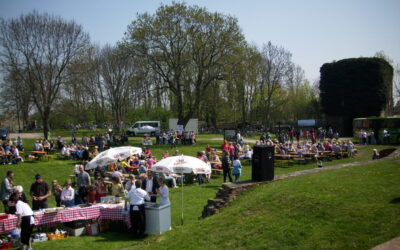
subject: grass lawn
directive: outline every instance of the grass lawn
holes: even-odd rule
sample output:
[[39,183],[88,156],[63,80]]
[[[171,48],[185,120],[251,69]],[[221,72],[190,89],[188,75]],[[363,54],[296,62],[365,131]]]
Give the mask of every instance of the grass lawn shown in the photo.
[[[391,192],[394,187],[393,181],[389,181],[383,185],[373,184],[386,178],[386,173],[392,171],[390,178],[394,178],[400,176],[395,161],[382,161],[385,165],[378,170],[388,170],[384,172],[376,172],[376,177],[372,174],[376,169],[372,165],[323,173],[281,181],[256,188],[234,202],[231,207],[224,209],[223,213],[203,220],[197,220],[208,198],[215,198],[215,193],[222,183],[222,175],[213,176],[212,183],[199,186],[195,184],[184,186],[184,226],[181,226],[181,189],[170,189],[170,197],[172,205],[172,218],[173,230],[160,236],[150,236],[145,240],[138,241],[132,240],[129,234],[123,233],[103,233],[97,236],[72,237],[67,239],[34,244],[34,249],[117,249],[136,246],[154,248],[176,248],[180,245],[184,248],[220,248],[226,246],[234,247],[255,248],[266,246],[270,244],[276,248],[281,245],[287,248],[292,248],[296,246],[300,234],[307,238],[309,243],[300,241],[298,246],[305,248],[315,240],[324,244],[319,247],[336,248],[344,248],[343,245],[330,245],[325,242],[327,238],[337,239],[343,241],[341,234],[347,234],[350,239],[356,241],[354,247],[361,248],[359,241],[372,242],[366,245],[373,246],[391,237],[388,232],[384,233],[374,241],[369,236],[364,239],[366,232],[353,232],[353,226],[349,226],[346,218],[359,217],[360,221],[369,225],[369,221],[364,221],[367,215],[356,216],[348,209],[341,210],[337,208],[331,212],[341,212],[345,215],[334,219],[341,221],[345,226],[330,236],[329,232],[338,222],[322,225],[320,220],[316,221],[312,218],[307,219],[295,214],[306,215],[308,211],[322,213],[330,213],[329,201],[326,197],[337,197],[339,193],[347,193],[344,197],[337,202],[345,208],[351,208],[358,199],[352,199],[352,191],[356,196],[366,184],[368,189],[384,189]],[[15,183],[22,185],[27,194],[36,173],[41,173],[44,179],[50,183],[53,178],[63,182],[70,175],[76,162],[67,160],[56,160],[54,155],[50,161],[35,161],[29,160],[21,164],[4,166],[0,170],[0,175],[4,177],[7,170],[13,170],[15,174]],[[177,147],[181,153],[195,156],[196,152],[204,150],[207,143],[214,147],[220,147],[221,141],[210,140],[209,136],[201,137],[197,145]],[[347,162],[368,160],[372,154],[372,146],[364,146],[359,148],[359,153],[355,158],[336,160],[325,163],[325,166]],[[315,162],[310,164],[294,165],[275,168],[275,175],[316,167]],[[155,156],[159,159],[164,151],[169,151],[171,155],[175,149],[163,145],[151,147]],[[245,161],[241,180],[248,180],[251,176],[251,167],[249,162]],[[352,181],[346,179],[356,176],[360,187],[348,188]],[[23,140],[27,152],[33,144],[33,140]],[[138,146],[141,138],[130,138],[130,144]],[[393,218],[389,220],[389,214],[381,217],[386,219],[388,224],[394,223]],[[256,223],[255,229],[251,231],[246,224]],[[354,207],[355,211],[362,210],[363,202]],[[377,206],[387,207],[379,197]],[[52,197],[49,201],[51,207],[56,205]],[[398,204],[391,204],[391,206],[399,212]],[[387,146],[374,146],[374,148],[387,148]],[[384,223],[380,219],[376,225]],[[192,232],[197,237],[189,236]],[[263,232],[254,233],[256,229]],[[281,238],[287,238],[283,243]],[[245,214],[246,220],[242,219]],[[311,240],[310,235],[315,238]],[[399,232],[392,233],[399,235]]]

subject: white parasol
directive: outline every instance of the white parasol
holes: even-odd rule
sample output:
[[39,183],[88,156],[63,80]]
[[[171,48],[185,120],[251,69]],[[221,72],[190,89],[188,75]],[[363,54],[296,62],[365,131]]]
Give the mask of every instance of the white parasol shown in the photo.
[[118,161],[121,161],[129,157],[133,154],[139,154],[139,156],[142,152],[142,149],[138,147],[124,146],[123,147],[119,147],[111,148],[102,152],[94,158],[87,164],[85,169],[88,170],[96,168],[98,166],[105,166]]
[[[180,156],[174,156],[163,159],[155,164],[152,168],[152,172],[166,173],[187,174],[193,173],[194,174],[211,174],[211,166],[203,161],[197,158],[190,156],[186,156],[182,155]],[[181,223],[183,226],[183,180],[182,178],[181,201]]]
[[157,172],[167,173],[188,174],[192,173],[195,174],[211,174],[211,169],[210,165],[199,159],[195,157],[182,155],[180,156],[174,156],[163,159],[158,162],[152,167],[152,171]]

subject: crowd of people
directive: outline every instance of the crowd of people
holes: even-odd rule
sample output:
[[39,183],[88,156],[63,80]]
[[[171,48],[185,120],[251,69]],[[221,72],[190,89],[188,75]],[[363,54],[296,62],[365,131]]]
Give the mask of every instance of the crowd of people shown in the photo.
[[181,145],[191,145],[196,144],[196,135],[194,131],[175,131],[169,130],[171,131],[162,131],[164,132],[157,131],[155,132],[156,144],[158,145],[167,144],[172,146]]
[[14,140],[9,139],[3,140],[5,141],[0,141],[0,164],[4,165],[7,164],[15,164],[21,161],[23,161],[23,159],[20,154],[20,151],[24,151],[22,150],[24,149],[21,137],[18,136],[18,138]]

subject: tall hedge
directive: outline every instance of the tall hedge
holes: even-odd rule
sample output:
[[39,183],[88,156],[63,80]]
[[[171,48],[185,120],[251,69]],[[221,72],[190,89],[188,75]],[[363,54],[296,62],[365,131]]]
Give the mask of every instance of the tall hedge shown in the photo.
[[372,116],[379,116],[382,110],[392,103],[392,90],[393,68],[386,60],[379,58],[350,58],[322,65],[320,69],[321,76],[320,79],[320,97],[323,110],[327,116],[338,116],[350,118]]

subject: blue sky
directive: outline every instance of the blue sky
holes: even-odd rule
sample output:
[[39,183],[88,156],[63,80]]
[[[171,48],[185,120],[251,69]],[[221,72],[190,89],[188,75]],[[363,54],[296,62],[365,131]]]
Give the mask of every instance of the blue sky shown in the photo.
[[[319,68],[324,63],[351,57],[367,57],[372,56],[379,51],[384,51],[396,64],[400,63],[400,0],[277,0],[273,1],[265,0],[186,0],[189,5],[195,4],[206,8],[212,12],[216,11],[237,17],[247,41],[259,46],[270,41],[276,45],[282,46],[293,54],[293,61],[305,70],[307,78],[312,82],[319,78]],[[122,38],[128,26],[135,18],[137,13],[149,12],[154,13],[161,3],[167,4],[173,1],[131,0],[67,0],[0,0],[0,16],[4,18],[15,18],[21,14],[36,10],[40,13],[46,12],[70,20],[72,19],[83,26],[90,35],[92,41],[101,45],[108,43],[113,44]]]

